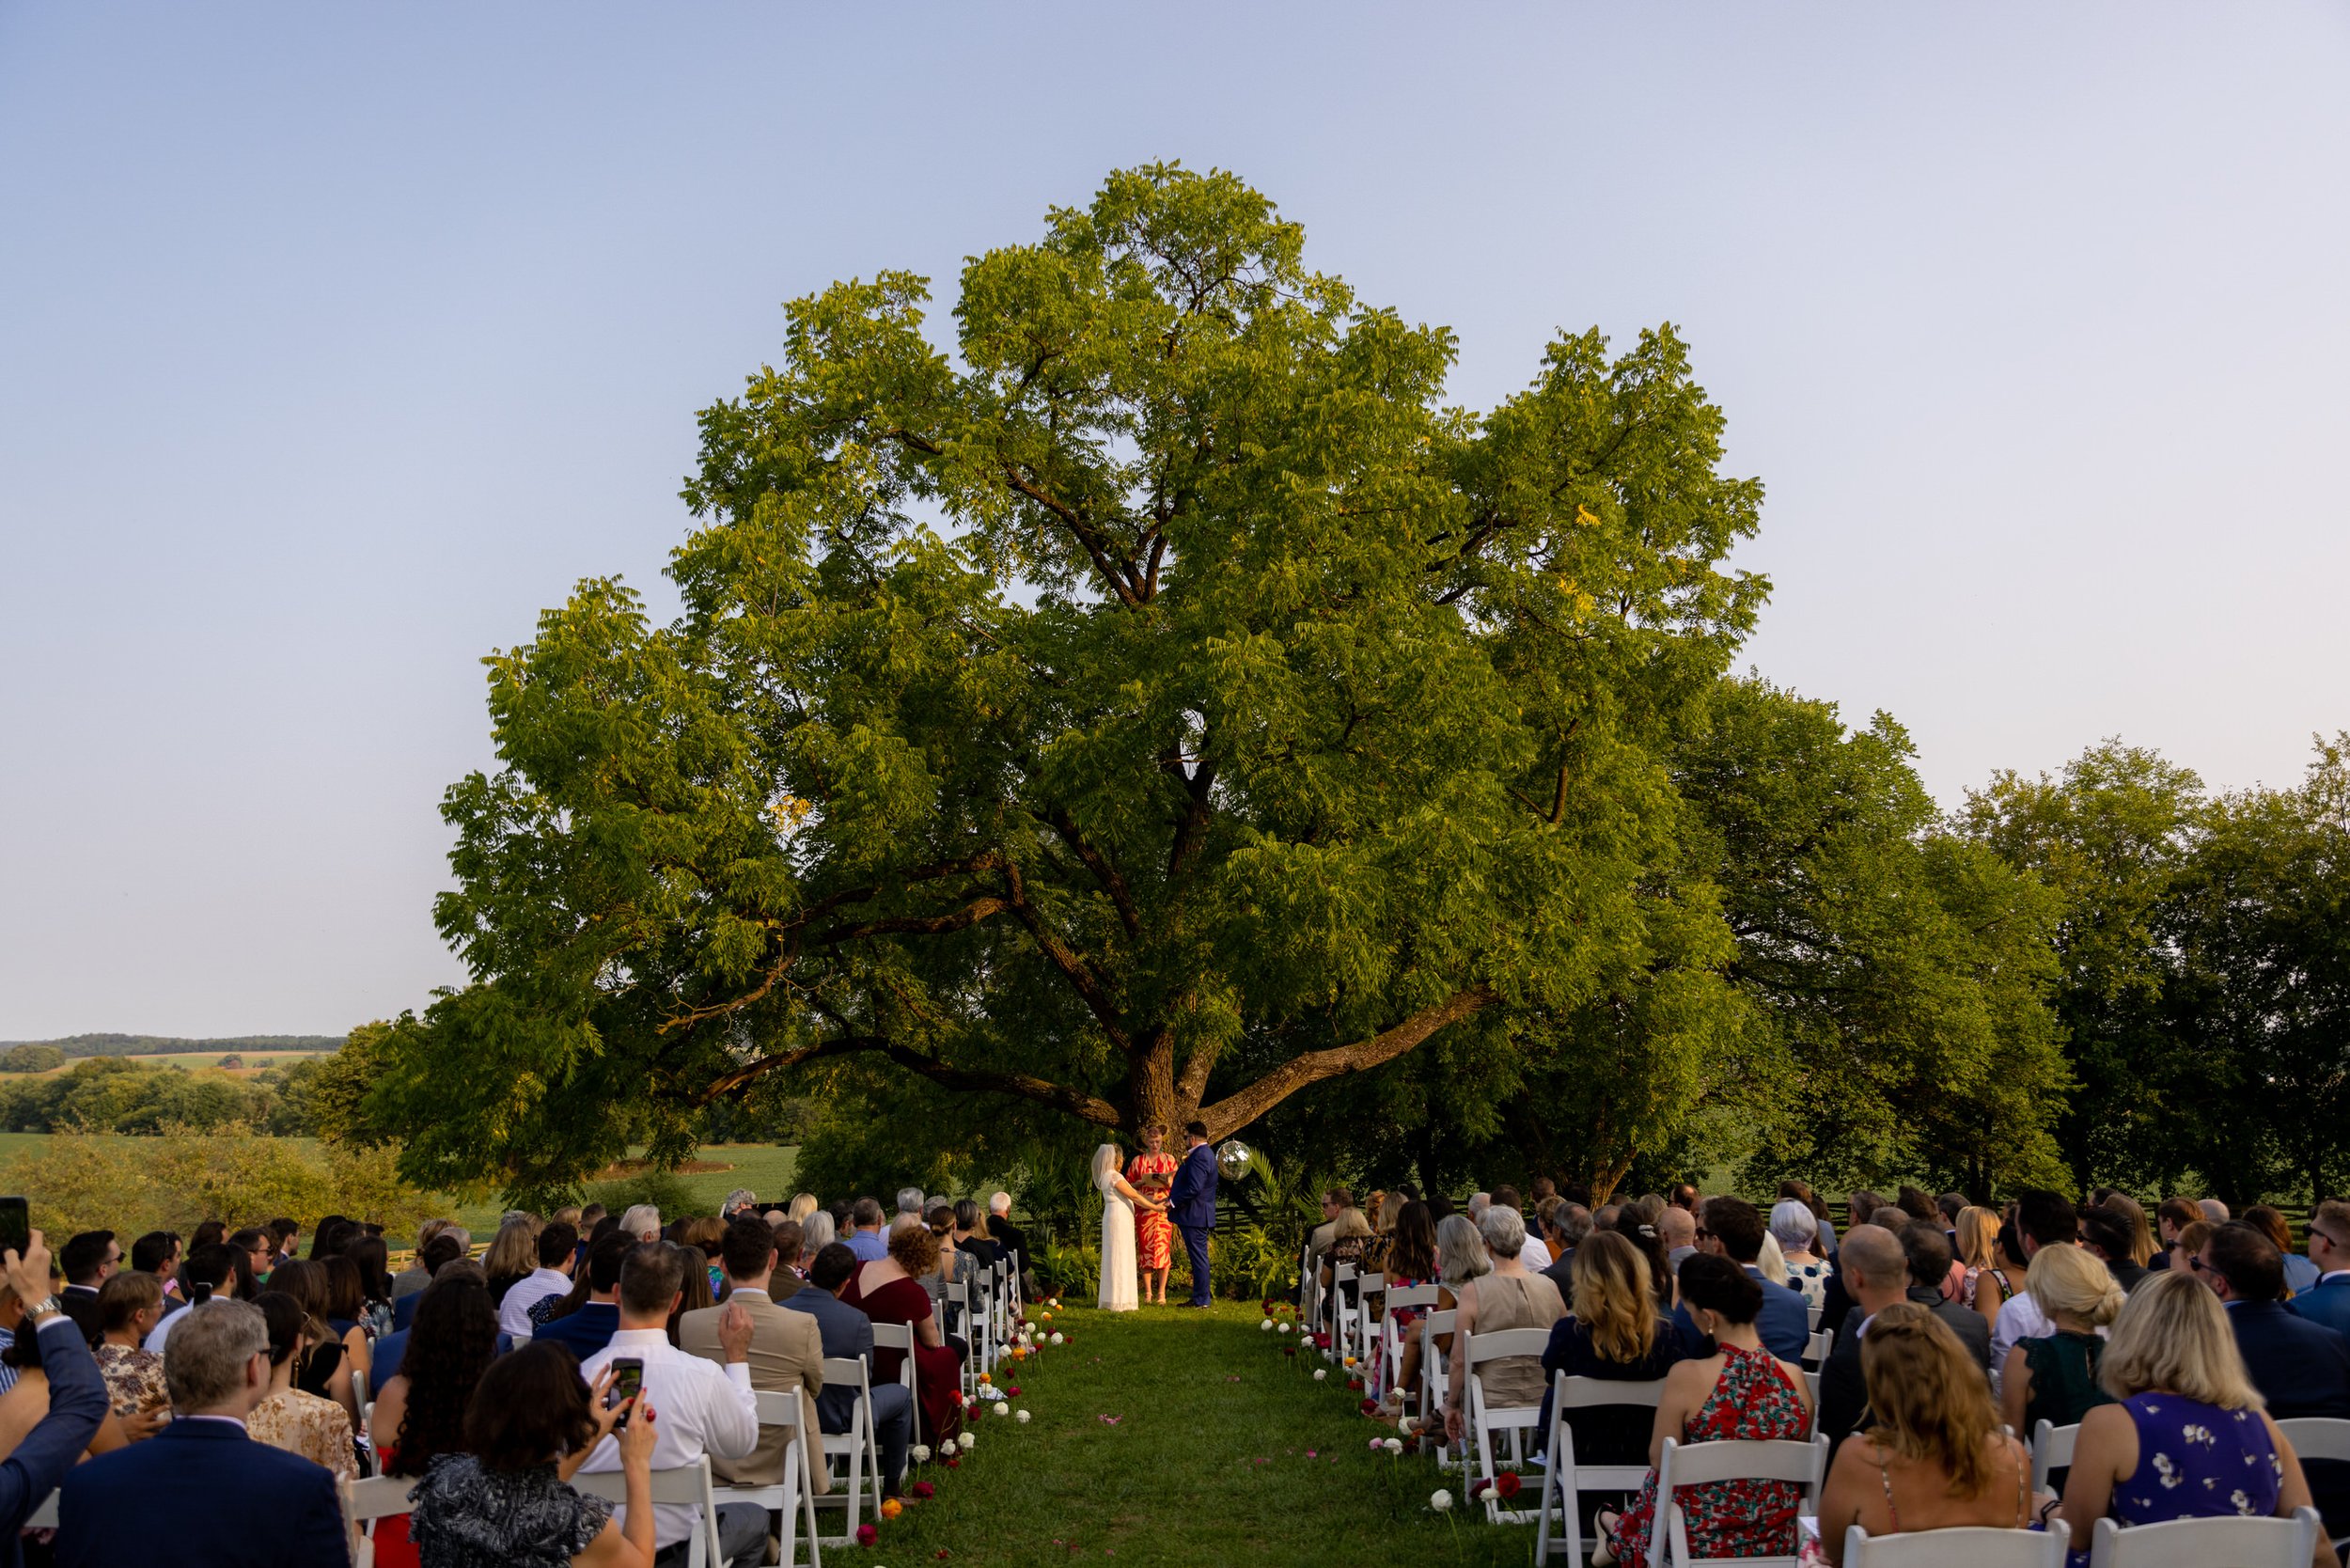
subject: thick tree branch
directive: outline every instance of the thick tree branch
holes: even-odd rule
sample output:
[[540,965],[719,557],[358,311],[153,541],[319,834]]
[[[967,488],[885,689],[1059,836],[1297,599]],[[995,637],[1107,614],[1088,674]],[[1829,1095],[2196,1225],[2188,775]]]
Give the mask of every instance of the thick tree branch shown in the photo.
[[854,1034],[838,1036],[794,1051],[758,1058],[717,1077],[699,1093],[697,1104],[707,1105],[739,1090],[766,1074],[816,1059],[861,1054],[880,1054],[901,1067],[958,1091],[1000,1093],[1032,1101],[1104,1127],[1120,1127],[1123,1119],[1118,1107],[1095,1095],[1029,1074],[962,1069],[886,1038]]
[[1491,988],[1480,985],[1467,988],[1378,1034],[1352,1044],[1305,1053],[1281,1065],[1244,1090],[1201,1108],[1198,1118],[1207,1124],[1211,1139],[1218,1139],[1254,1121],[1292,1093],[1314,1083],[1379,1066],[1412,1050],[1439,1029],[1469,1016],[1497,999]]
[[[1202,842],[1211,815],[1211,792],[1216,770],[1214,762],[1202,759],[1185,780],[1187,802],[1170,845],[1167,874],[1170,882],[1180,878]],[[1170,747],[1161,758],[1161,767],[1181,776],[1180,747]]]
[[1016,862],[1008,862],[1004,868],[1011,897],[1004,903],[1028,931],[1044,957],[1064,974],[1120,1051],[1128,1050],[1132,1043],[1122,1014],[1089,964],[1047,925],[1026,897],[1025,883]]
[[1129,888],[1123,878],[1102,854],[1082,836],[1066,809],[1055,808],[1048,819],[1058,834],[1093,874],[1114,903],[1129,938],[1140,936],[1138,913]]

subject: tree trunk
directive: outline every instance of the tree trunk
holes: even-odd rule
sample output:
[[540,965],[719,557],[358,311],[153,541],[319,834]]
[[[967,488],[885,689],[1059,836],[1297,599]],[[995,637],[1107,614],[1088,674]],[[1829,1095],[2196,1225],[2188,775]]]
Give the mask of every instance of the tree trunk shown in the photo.
[[1127,1131],[1138,1136],[1146,1128],[1158,1125],[1171,1137],[1196,1115],[1197,1106],[1183,1105],[1175,1086],[1173,1051],[1163,1043],[1153,1047],[1138,1050],[1130,1057]]

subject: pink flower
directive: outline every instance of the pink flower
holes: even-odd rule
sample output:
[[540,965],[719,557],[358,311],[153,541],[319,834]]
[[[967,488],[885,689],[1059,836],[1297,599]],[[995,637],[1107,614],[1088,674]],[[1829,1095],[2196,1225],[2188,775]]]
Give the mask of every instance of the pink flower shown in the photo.
[[875,1526],[869,1523],[860,1525],[856,1531],[856,1540],[861,1546],[871,1546],[877,1539],[878,1531]]

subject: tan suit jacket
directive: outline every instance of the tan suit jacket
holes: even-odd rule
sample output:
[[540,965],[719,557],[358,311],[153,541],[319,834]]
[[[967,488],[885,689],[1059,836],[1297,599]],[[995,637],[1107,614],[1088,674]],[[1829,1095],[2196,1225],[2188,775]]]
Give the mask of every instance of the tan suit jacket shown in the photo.
[[[809,1444],[808,1456],[815,1492],[827,1492],[830,1482],[816,1430],[816,1400],[823,1386],[822,1332],[812,1314],[782,1309],[760,1294],[738,1291],[729,1299],[740,1302],[753,1317],[753,1335],[747,1356],[752,1388],[771,1392],[802,1391],[802,1442]],[[784,1436],[780,1428],[761,1425],[758,1444],[749,1455],[734,1461],[712,1454],[713,1473],[723,1480],[755,1485],[779,1484],[783,1478]],[[678,1321],[681,1349],[721,1364],[726,1358],[716,1329],[722,1306],[688,1311]]]

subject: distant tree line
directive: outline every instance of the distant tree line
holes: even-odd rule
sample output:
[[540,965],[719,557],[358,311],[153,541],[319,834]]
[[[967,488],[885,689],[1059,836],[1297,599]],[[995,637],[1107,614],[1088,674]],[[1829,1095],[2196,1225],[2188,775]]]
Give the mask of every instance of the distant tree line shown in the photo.
[[62,1058],[219,1054],[232,1052],[330,1052],[341,1045],[341,1036],[254,1036],[196,1039],[110,1033],[88,1033],[42,1042],[0,1042],[0,1047],[55,1049]]

